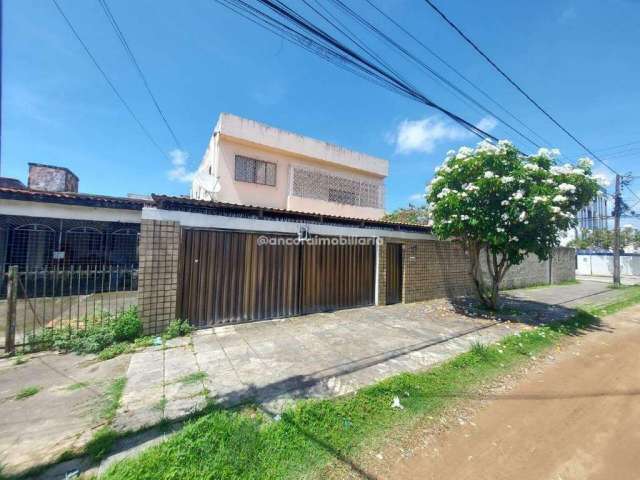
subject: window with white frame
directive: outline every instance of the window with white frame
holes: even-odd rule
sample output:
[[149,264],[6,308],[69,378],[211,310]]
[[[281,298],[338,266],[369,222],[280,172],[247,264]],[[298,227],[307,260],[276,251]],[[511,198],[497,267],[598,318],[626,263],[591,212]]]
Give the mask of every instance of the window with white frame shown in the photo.
[[272,186],[276,186],[276,164],[239,155],[235,155],[235,180],[238,181],[258,184]]

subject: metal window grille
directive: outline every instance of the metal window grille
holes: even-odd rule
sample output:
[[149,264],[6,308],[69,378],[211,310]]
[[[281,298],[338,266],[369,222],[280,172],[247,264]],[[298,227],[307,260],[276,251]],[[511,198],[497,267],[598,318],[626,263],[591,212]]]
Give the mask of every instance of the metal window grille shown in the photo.
[[64,240],[64,258],[65,264],[74,265],[100,265],[105,263],[102,232],[92,227],[77,227],[69,230],[65,233]]
[[53,268],[64,268],[68,266],[91,267],[118,266],[137,267],[138,261],[139,225],[116,222],[108,222],[0,215],[0,271],[6,271],[9,265],[17,265],[21,271],[35,271]]
[[13,230],[10,240],[11,248],[8,263],[18,265],[24,270],[38,270],[44,268],[52,263],[53,259],[53,253],[56,243],[56,233],[54,229],[48,226],[39,224],[28,224],[19,226]]
[[238,181],[253,183],[271,186],[276,186],[276,164],[242,156],[236,154],[235,161],[235,180]]
[[358,178],[332,174],[321,170],[302,167],[292,167],[290,186],[290,195],[306,198],[313,198],[332,202],[365,207],[383,208],[383,202],[384,188],[382,183]]

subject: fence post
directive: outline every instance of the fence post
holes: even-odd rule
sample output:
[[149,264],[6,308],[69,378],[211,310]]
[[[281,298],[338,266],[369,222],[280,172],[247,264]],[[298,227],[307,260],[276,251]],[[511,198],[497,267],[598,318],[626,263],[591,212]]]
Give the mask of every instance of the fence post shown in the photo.
[[18,266],[10,266],[8,270],[7,295],[7,318],[5,344],[5,353],[12,355],[15,353],[16,314],[16,313],[18,278]]

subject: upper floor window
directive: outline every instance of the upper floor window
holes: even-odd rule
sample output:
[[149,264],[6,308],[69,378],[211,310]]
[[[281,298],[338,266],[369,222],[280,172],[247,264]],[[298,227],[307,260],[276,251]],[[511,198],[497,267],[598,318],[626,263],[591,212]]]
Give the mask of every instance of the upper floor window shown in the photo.
[[235,160],[235,180],[238,181],[274,186],[276,185],[276,164],[246,157],[240,155],[236,155]]

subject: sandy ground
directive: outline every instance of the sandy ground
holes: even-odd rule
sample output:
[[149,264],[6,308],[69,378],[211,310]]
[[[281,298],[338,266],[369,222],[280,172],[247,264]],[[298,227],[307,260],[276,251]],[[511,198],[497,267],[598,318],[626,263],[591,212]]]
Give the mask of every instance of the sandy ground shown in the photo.
[[543,479],[560,480],[583,479],[625,479],[640,478],[640,305],[606,318],[601,330],[570,340],[562,350],[529,370],[511,390],[476,400],[478,409],[474,415],[454,427],[425,433],[433,438],[412,439],[423,446],[412,450],[411,454],[391,458],[385,453],[385,463],[392,466],[384,474],[373,478],[406,479]]

